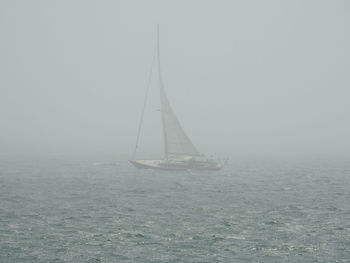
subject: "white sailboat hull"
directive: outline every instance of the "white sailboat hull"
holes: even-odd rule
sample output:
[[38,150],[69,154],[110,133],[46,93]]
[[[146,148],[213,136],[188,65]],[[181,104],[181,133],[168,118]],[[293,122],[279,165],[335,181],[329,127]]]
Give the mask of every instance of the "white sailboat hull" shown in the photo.
[[131,162],[136,168],[141,169],[149,169],[162,170],[177,171],[198,170],[205,171],[205,170],[209,171],[220,170],[223,166],[223,164],[211,161],[194,161],[178,160],[174,159],[176,160],[130,160],[130,164]]

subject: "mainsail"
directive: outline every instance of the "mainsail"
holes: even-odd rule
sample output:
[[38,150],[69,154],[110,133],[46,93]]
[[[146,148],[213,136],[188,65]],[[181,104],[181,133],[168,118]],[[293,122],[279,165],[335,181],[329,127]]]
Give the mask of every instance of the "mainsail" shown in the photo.
[[170,105],[164,90],[162,86],[160,89],[161,103],[161,109],[163,128],[164,137],[165,155],[167,157],[170,155],[181,155],[196,156],[200,155],[199,153],[181,126],[172,109]]
[[159,27],[158,29],[157,53],[158,63],[158,71],[161,105],[161,111],[163,128],[164,142],[164,147],[165,157],[167,158],[171,155],[199,156],[200,154],[195,147],[189,138],[186,134],[176,116],[170,104],[165,92],[161,72],[160,57],[159,34]]

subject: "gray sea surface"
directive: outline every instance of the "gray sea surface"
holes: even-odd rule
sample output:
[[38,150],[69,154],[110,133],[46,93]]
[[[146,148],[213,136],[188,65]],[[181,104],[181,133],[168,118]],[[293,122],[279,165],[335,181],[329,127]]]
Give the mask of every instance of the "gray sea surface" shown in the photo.
[[113,163],[99,163],[88,161],[70,161],[59,159],[29,161],[3,158],[0,162],[0,262],[213,262],[350,262],[350,165],[345,162],[312,161],[308,162],[262,161],[232,161],[220,172],[170,172],[134,169],[124,157]]

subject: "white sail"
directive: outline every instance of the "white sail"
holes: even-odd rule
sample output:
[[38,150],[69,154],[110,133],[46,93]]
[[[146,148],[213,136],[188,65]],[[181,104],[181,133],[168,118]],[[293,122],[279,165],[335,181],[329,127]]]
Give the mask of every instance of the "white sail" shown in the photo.
[[165,152],[166,158],[170,155],[178,155],[199,156],[200,154],[195,147],[181,126],[170,105],[166,95],[163,87],[161,85],[160,89],[161,103],[161,109],[163,128],[164,136]]

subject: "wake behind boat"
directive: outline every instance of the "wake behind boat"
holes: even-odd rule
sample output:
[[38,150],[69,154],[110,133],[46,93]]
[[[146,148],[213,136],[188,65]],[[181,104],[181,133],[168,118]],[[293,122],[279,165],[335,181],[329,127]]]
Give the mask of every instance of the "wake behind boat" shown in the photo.
[[[163,130],[164,146],[164,158],[157,160],[139,160],[135,159],[136,152],[138,147],[139,140],[145,107],[150,83],[148,85],[140,121],[133,158],[130,162],[137,168],[142,169],[180,170],[218,170],[224,167],[222,163],[204,158],[199,152],[185,132],[177,118],[170,104],[165,92],[161,72],[160,56],[159,37],[159,29],[158,27],[157,38],[157,47],[155,57],[157,57],[158,80],[159,84],[161,108],[161,118]],[[151,76],[152,70],[151,70],[150,74]],[[154,63],[152,63],[153,68]]]

